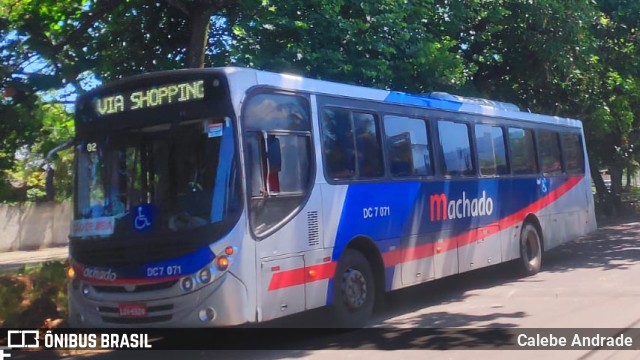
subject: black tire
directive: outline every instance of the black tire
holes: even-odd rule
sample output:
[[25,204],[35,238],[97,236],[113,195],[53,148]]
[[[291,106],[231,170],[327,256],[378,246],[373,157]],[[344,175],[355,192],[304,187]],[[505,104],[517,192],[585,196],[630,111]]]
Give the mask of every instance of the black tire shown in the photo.
[[351,249],[347,249],[343,252],[334,276],[333,293],[333,308],[334,318],[333,324],[338,327],[359,328],[366,325],[373,311],[376,289],[372,270],[370,265],[366,258],[358,251]]
[[543,251],[541,238],[539,233],[537,227],[530,223],[525,223],[523,226],[520,237],[520,258],[518,263],[520,272],[525,276],[529,276],[537,274],[540,271],[542,263],[542,253]]

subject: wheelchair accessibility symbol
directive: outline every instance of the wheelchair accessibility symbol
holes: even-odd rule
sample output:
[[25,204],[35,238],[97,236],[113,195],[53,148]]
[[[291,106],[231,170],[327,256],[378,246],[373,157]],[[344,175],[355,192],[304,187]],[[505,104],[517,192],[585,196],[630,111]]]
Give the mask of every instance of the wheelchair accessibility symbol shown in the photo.
[[138,231],[143,231],[147,230],[151,228],[153,224],[153,207],[149,204],[144,204],[136,207],[134,213],[137,214],[134,220],[134,228]]
[[542,193],[545,194],[548,192],[548,180],[547,178],[541,177],[536,180],[537,185],[539,185]]

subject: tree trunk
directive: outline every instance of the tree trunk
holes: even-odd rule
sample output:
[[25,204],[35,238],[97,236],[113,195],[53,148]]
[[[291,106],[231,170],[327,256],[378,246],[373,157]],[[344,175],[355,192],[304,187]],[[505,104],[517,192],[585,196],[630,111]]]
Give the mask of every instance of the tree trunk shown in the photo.
[[213,6],[194,6],[189,13],[190,25],[190,39],[189,46],[187,50],[187,56],[186,67],[191,68],[200,68],[204,67],[204,61],[207,44],[211,17],[215,9]]
[[614,199],[611,193],[607,188],[605,183],[600,172],[595,167],[591,167],[591,176],[593,181],[596,188],[596,195],[595,210],[596,214],[611,217],[615,216],[617,212]]
[[617,211],[622,211],[622,200],[621,196],[622,190],[623,166],[610,166],[609,170],[611,177],[611,193],[613,204]]
[[592,180],[594,183],[596,190],[596,194],[598,201],[603,202],[605,199],[607,193],[608,195],[608,190],[605,184],[601,174],[595,167],[591,167],[591,174]]
[[205,54],[207,49],[211,18],[214,14],[225,9],[229,10],[232,7],[241,5],[241,1],[237,0],[166,0],[168,4],[180,10],[187,16],[190,29],[190,38],[186,53],[185,67],[190,68],[200,68],[204,67]]

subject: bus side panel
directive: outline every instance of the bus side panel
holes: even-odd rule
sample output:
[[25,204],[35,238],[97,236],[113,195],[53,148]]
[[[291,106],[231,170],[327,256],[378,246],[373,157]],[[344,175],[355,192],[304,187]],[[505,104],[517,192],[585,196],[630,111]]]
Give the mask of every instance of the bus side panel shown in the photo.
[[320,250],[309,251],[304,254],[305,268],[305,275],[307,279],[305,283],[305,299],[306,309],[312,309],[327,305],[327,298],[331,293],[331,286],[337,263],[330,260],[332,249],[318,249]]
[[434,258],[435,276],[437,278],[441,278],[459,273],[458,241],[451,230],[444,230],[437,234],[437,239],[434,246],[435,250]]
[[515,209],[505,209],[501,217],[500,225],[503,231],[502,244],[502,261],[508,261],[520,257],[520,238],[522,222],[528,214],[535,214],[540,224],[545,250],[551,249],[561,244],[594,230],[595,222],[589,220],[591,211],[588,200],[588,193],[585,186],[589,179],[581,176],[558,176],[558,177],[530,179],[513,179],[510,194],[515,197],[531,197],[530,204],[519,211]]
[[[261,274],[262,282],[259,310],[261,321],[265,321],[296,313],[305,310],[304,273],[304,261],[303,256],[295,255],[289,255],[280,257],[265,259],[261,260]],[[287,280],[297,283],[293,284],[289,283],[289,286],[273,281],[274,275],[279,273],[282,274],[290,274]]]
[[587,180],[583,178],[576,186],[549,206],[548,218],[543,227],[545,250],[549,250],[595,229],[595,221],[590,221],[589,200],[590,187],[587,189]]
[[[402,257],[405,261],[400,264],[401,270],[401,279],[394,279],[394,283],[396,287],[407,286],[434,279],[436,278],[434,255],[434,241],[431,239],[421,239],[421,235],[409,235],[407,239],[407,247],[402,253]],[[419,243],[424,244],[418,248]]]
[[462,240],[458,247],[459,263],[459,271],[460,273],[496,264],[502,262],[501,238],[504,232],[500,232],[499,225],[493,224],[478,230],[478,241],[470,241],[474,238],[469,238],[469,241]]
[[[340,256],[351,240],[358,237],[369,239],[375,244],[384,260],[387,290],[393,286],[401,286],[401,274],[395,272],[395,266],[400,264],[399,259],[403,257],[400,250],[400,237],[419,233],[420,227],[423,221],[420,211],[415,210],[423,208],[423,197],[419,193],[422,184],[418,182],[406,183],[366,183],[346,185],[335,185],[323,184],[323,208],[327,221],[324,244],[326,248],[332,248],[332,259],[336,262],[340,261]],[[419,243],[414,246],[419,253],[423,253],[425,243]],[[415,237],[414,240],[429,241],[428,239]],[[331,302],[331,294],[328,294],[327,301]]]
[[[256,242],[257,259],[260,272],[258,304],[259,321],[273,319],[302,311],[307,308],[317,307],[317,301],[311,298],[309,304],[305,299],[307,288],[314,296],[318,296],[317,287],[322,285],[306,285],[309,283],[322,282],[326,283],[326,277],[330,277],[331,263],[330,253],[325,256],[318,256],[318,251],[322,250],[322,240],[325,229],[320,225],[327,222],[323,219],[321,187],[316,185],[304,207],[273,234]],[[314,270],[315,276],[310,276],[309,270]]]
[[[421,182],[365,183],[335,186],[323,185],[323,212],[328,215],[324,242],[326,247],[333,245],[333,261],[340,261],[340,255],[349,242],[355,238],[362,237],[373,240],[381,253],[387,276],[387,290],[400,288],[425,281],[491,265],[519,257],[519,240],[522,223],[528,214],[535,214],[541,221],[543,228],[550,226],[545,219],[555,213],[564,214],[582,205],[572,205],[573,198],[580,195],[581,188],[576,188],[582,176],[561,176],[550,178],[537,178],[533,177],[444,180]],[[573,235],[585,233],[576,225],[569,230]]]
[[504,262],[516,259],[520,257],[520,244],[519,240],[521,231],[521,224],[517,224],[503,229],[500,234],[501,238],[501,249],[502,261]]

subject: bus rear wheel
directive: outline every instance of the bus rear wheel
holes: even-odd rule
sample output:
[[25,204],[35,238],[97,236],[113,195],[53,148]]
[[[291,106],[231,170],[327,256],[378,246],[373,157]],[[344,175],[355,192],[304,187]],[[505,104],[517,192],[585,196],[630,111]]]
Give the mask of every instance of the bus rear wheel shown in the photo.
[[358,251],[351,249],[346,249],[343,253],[339,262],[334,276],[333,295],[334,324],[339,327],[351,327],[355,328],[365,326],[373,311],[375,294],[375,284],[370,264],[364,256]]
[[539,272],[541,268],[542,258],[542,247],[541,238],[538,229],[532,223],[525,223],[522,229],[520,239],[520,257],[519,266],[521,273],[525,276],[530,276]]

